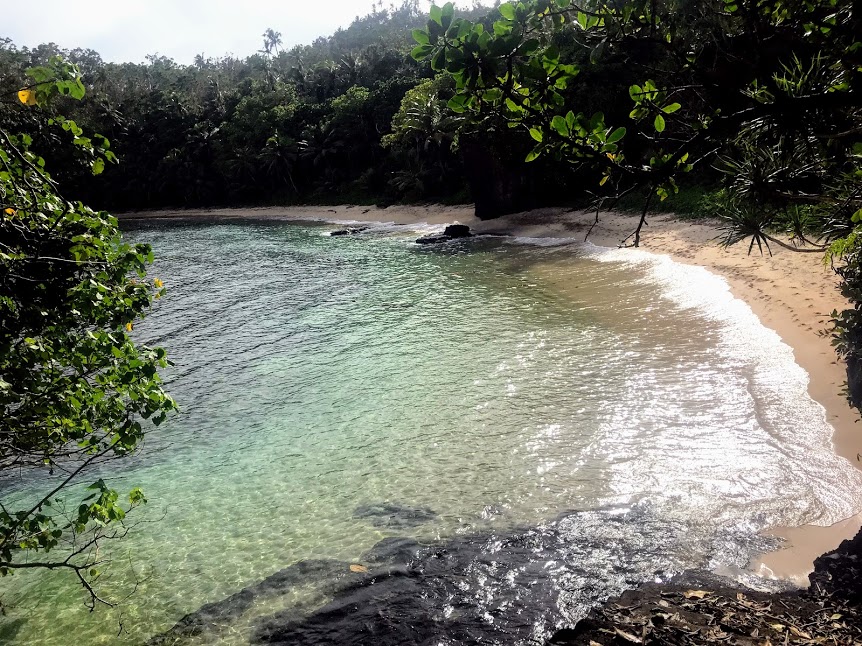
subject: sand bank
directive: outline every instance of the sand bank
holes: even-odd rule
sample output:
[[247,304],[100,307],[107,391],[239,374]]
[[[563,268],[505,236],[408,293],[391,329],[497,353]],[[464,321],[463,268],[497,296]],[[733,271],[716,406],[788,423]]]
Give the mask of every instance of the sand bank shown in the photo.
[[[810,374],[809,395],[823,406],[835,431],[833,442],[837,453],[862,469],[862,425],[858,424],[859,414],[851,409],[842,394],[846,367],[836,358],[827,331],[831,311],[848,307],[838,291],[836,274],[823,265],[820,253],[796,253],[773,245],[772,255],[748,254],[747,244],[724,249],[714,241],[720,233],[718,221],[685,221],[669,215],[651,216],[642,233],[641,249],[666,255],[684,264],[703,266],[726,279],[734,295],[748,303],[764,325],[776,331],[793,350],[797,363]],[[248,218],[321,219],[376,222],[446,224],[457,220],[479,233],[493,233],[532,237],[570,237],[583,240],[595,218],[595,213],[546,208],[482,222],[474,217],[472,206],[395,206],[384,209],[356,206],[288,207],[163,211],[122,214],[120,218]],[[836,548],[842,540],[853,537],[862,525],[862,514],[830,527],[775,528],[769,533],[787,539],[787,548],[765,555],[751,566],[762,575],[791,579],[805,586],[816,556]],[[591,243],[615,248],[637,225],[638,216],[605,212],[589,236]]]

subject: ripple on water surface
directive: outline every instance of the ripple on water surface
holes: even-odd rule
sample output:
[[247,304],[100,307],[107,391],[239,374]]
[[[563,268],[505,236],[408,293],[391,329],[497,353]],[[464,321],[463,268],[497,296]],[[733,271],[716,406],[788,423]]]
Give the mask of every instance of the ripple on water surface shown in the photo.
[[[143,485],[151,501],[144,523],[117,549],[104,588],[118,596],[139,585],[122,609],[89,616],[68,580],[55,574],[4,581],[5,635],[30,643],[65,644],[72,631],[85,643],[117,643],[117,619],[125,629],[119,641],[142,642],[210,603],[193,618],[207,628],[191,642],[247,643],[285,638],[300,643],[336,618],[315,611],[352,580],[349,564],[369,559],[367,551],[389,536],[417,541],[417,568],[392,595],[405,598],[422,589],[424,612],[453,634],[484,626],[501,640],[524,639],[579,616],[589,604],[634,582],[664,577],[689,566],[744,565],[752,550],[764,547],[756,532],[769,524],[831,523],[858,510],[862,480],[850,463],[834,455],[823,409],[806,395],[807,375],[794,363],[791,351],[710,273],[646,254],[611,252],[585,246],[481,239],[424,249],[412,243],[416,234],[398,227],[329,239],[327,227],[258,223],[147,225],[128,234],[153,243],[157,258],[152,274],[165,278],[169,294],[137,329],[142,339],[166,346],[174,363],[166,378],[183,411],[154,432],[115,486]],[[32,495],[24,484],[14,496]]]

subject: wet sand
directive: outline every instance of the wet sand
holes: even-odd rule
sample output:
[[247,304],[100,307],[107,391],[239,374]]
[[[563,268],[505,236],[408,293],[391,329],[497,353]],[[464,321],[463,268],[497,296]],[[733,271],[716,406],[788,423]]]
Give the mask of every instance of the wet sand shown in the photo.
[[[734,295],[748,303],[764,325],[776,331],[793,350],[796,360],[810,375],[809,394],[825,408],[827,418],[836,430],[832,440],[837,453],[862,469],[862,427],[858,413],[851,409],[842,393],[846,377],[844,364],[835,355],[827,330],[831,311],[844,309],[848,304],[837,291],[838,277],[824,264],[820,253],[797,253],[773,245],[771,254],[748,253],[747,243],[724,249],[714,240],[721,234],[719,221],[683,221],[671,215],[650,216],[641,236],[641,249],[666,255],[683,264],[702,266],[726,279]],[[541,209],[482,222],[474,217],[472,206],[395,206],[387,208],[342,205],[337,206],[158,211],[121,214],[120,218],[172,219],[181,218],[245,218],[324,219],[341,221],[446,224],[457,221],[470,226],[476,233],[492,233],[531,237],[568,237],[583,240],[595,219],[595,213],[560,209]],[[758,574],[791,580],[805,587],[816,557],[837,547],[841,541],[855,535],[862,525],[862,514],[828,527],[775,528],[768,533],[785,539],[788,547],[765,555],[751,565]],[[595,245],[615,247],[635,229],[639,216],[604,212],[588,238]]]

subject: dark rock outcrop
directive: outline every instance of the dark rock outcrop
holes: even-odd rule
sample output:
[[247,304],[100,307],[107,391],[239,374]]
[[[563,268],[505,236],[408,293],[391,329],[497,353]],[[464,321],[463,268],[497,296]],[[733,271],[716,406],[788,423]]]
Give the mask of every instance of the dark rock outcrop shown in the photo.
[[446,227],[442,233],[423,237],[416,240],[416,244],[433,244],[440,243],[459,238],[465,238],[474,236],[470,230],[469,226],[455,223]]
[[422,548],[421,544],[412,539],[403,537],[391,537],[383,539],[362,555],[362,562],[373,563],[409,564],[416,558],[418,553]]
[[468,225],[456,224],[449,225],[444,229],[443,235],[452,238],[472,237],[472,234]]
[[808,589],[766,593],[735,586],[733,581],[717,579],[698,580],[689,573],[684,573],[667,584],[646,584],[609,600],[571,628],[559,629],[550,639],[549,644],[563,645],[640,643],[661,645],[730,643],[748,646],[767,644],[862,644],[862,531],[854,539],[845,541],[834,551],[816,558]]
[[333,237],[340,236],[356,235],[368,229],[368,227],[348,227],[348,228],[331,232],[329,235]]

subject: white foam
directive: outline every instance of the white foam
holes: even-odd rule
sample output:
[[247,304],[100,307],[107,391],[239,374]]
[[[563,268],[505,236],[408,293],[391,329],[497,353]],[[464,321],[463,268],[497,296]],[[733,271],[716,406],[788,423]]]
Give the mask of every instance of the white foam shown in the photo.
[[721,333],[720,352],[747,373],[750,392],[762,427],[791,459],[795,470],[803,471],[805,479],[811,484],[813,494],[825,510],[820,516],[806,521],[821,525],[829,525],[862,511],[862,473],[847,460],[834,452],[834,428],[828,423],[825,408],[808,394],[809,375],[796,361],[792,350],[774,330],[765,327],[746,302],[734,296],[727,281],[704,267],[679,263],[667,256],[636,249],[610,249],[588,244],[582,247],[597,262],[630,264],[645,272],[640,281],[660,288],[663,297],[684,310],[692,309],[705,318],[718,323]]

